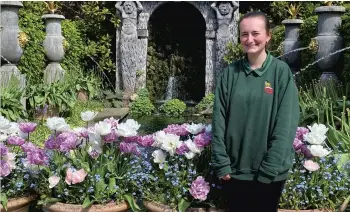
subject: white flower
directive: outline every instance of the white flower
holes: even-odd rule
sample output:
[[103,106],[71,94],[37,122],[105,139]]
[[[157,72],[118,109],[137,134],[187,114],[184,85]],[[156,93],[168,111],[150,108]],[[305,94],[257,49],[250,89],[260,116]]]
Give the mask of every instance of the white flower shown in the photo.
[[97,114],[97,112],[89,111],[84,111],[86,112],[81,112],[81,118],[82,120],[87,122],[93,120]]
[[185,157],[190,160],[191,159],[195,156],[195,153],[191,151],[184,153]]
[[110,133],[112,129],[112,127],[110,123],[105,122],[101,121],[101,122],[95,124],[95,132],[100,135],[103,136],[104,136]]
[[186,125],[186,130],[190,133],[195,135],[201,132],[205,129],[205,125],[201,124],[203,123],[197,124],[191,123],[193,124],[188,125],[190,124]]
[[196,147],[198,146],[190,139],[189,139],[185,141],[185,143],[189,150],[194,153],[200,154],[203,149],[203,148]]
[[161,150],[156,150],[152,153],[152,157],[155,159],[153,159],[154,163],[156,163],[160,164],[164,163],[166,158],[166,154]]
[[9,153],[6,154],[8,155],[3,156],[3,159],[8,162],[9,165],[11,169],[15,169],[16,167],[16,154],[14,153],[9,152]]
[[19,128],[19,124],[14,122],[10,122],[9,125],[9,127],[8,128],[3,130],[3,132],[9,135],[13,135],[18,134],[20,130]]
[[0,130],[4,130],[10,127],[10,125],[9,127],[10,121],[4,117],[0,115]]
[[327,137],[327,136],[322,134],[311,132],[308,133],[304,135],[304,140],[306,141],[310,144],[319,145],[323,143]]
[[132,119],[128,119],[125,123],[122,123],[118,124],[117,129],[117,133],[119,136],[126,137],[136,136],[137,135],[137,131],[140,127],[141,125],[136,121]]
[[51,178],[50,176],[48,180],[49,182],[49,188],[53,188],[54,187],[59,183],[60,179],[60,177],[56,176],[51,176]]
[[303,165],[307,170],[313,172],[311,171],[316,171],[320,168],[319,164],[311,160],[306,160]]
[[96,133],[89,132],[88,134],[89,138],[89,141],[90,145],[97,146],[102,146],[102,139],[100,135]]
[[309,130],[313,133],[316,133],[321,135],[325,135],[327,133],[328,129],[324,124],[319,124],[315,123],[311,126],[308,126]]
[[307,147],[312,155],[315,157],[323,157],[327,156],[330,152],[330,151],[326,149],[321,145],[311,145]]
[[69,127],[67,123],[66,123],[64,118],[58,117],[51,117],[47,119],[47,124],[48,128],[54,131],[62,132],[65,131],[69,130]]
[[206,126],[205,131],[208,133],[212,131],[212,125],[210,124]]
[[160,131],[156,132],[156,133],[154,137],[154,143],[151,145],[154,147],[161,147],[161,146],[167,135],[166,134],[164,131]]
[[176,150],[177,146],[178,148],[180,144],[181,146],[180,136],[178,136],[171,134],[166,134],[163,141],[161,145],[161,148],[166,151],[172,156],[175,154]]
[[2,142],[6,141],[7,137],[9,137],[5,134],[0,134],[0,142]]
[[25,133],[20,130],[19,131],[18,133],[20,137],[24,139],[28,139],[28,133]]

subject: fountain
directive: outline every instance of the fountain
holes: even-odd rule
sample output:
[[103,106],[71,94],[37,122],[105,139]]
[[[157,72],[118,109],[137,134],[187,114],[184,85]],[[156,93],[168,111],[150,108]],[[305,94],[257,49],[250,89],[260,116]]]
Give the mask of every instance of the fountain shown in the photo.
[[177,81],[178,81],[177,77],[174,76],[170,76],[168,80],[167,88],[166,89],[165,100],[168,100],[173,99],[178,97],[177,92]]

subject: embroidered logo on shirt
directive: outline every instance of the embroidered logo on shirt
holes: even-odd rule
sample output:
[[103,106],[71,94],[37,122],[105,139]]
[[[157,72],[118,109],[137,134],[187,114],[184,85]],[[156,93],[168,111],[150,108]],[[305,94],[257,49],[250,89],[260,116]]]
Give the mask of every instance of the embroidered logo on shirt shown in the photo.
[[265,93],[269,94],[273,94],[273,88],[272,88],[270,83],[267,81],[265,81],[265,88],[264,89]]

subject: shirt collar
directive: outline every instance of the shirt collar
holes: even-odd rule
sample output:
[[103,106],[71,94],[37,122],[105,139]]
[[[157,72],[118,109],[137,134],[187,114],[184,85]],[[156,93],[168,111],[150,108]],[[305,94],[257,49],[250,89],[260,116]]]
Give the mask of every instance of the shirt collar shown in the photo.
[[248,76],[251,72],[255,72],[257,75],[261,77],[268,69],[271,64],[272,60],[272,56],[268,50],[267,52],[267,56],[261,67],[257,69],[253,70],[250,67],[250,65],[246,55],[244,59],[243,60],[243,68],[247,75],[248,73]]

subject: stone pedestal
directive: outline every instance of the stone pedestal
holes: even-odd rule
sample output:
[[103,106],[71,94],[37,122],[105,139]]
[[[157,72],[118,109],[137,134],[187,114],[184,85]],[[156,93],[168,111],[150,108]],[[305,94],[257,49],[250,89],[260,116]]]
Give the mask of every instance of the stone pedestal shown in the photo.
[[[341,6],[323,6],[316,8],[315,12],[319,15],[318,16],[317,38],[315,38],[318,43],[318,50],[316,56],[316,60],[323,58],[331,53],[341,49],[343,46],[343,38],[339,32],[339,28],[341,25],[341,15],[345,12],[345,8]],[[336,70],[341,70],[342,66],[343,54],[339,53],[321,60],[317,64],[318,68],[322,71],[321,79],[327,79],[331,78],[336,79]]]
[[43,44],[46,55],[49,61],[48,65],[44,71],[44,83],[49,84],[63,79],[65,72],[60,64],[64,57],[64,51],[63,44],[64,38],[61,33],[61,22],[65,17],[61,15],[53,14],[46,14],[41,17],[45,20],[46,26],[46,36]]
[[[293,50],[300,48],[299,34],[300,26],[303,22],[302,20],[298,19],[287,19],[281,22],[285,25],[285,39],[283,42],[283,52],[284,54]],[[293,73],[295,73],[299,71],[301,62],[300,51],[295,51],[297,52],[290,53],[282,57],[282,61],[283,59],[290,67]]]

